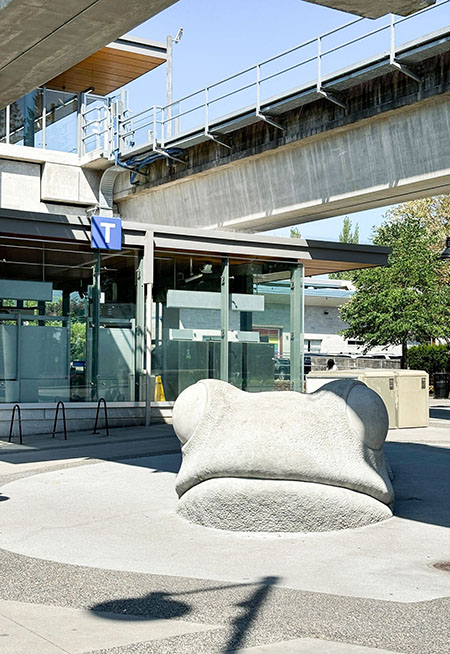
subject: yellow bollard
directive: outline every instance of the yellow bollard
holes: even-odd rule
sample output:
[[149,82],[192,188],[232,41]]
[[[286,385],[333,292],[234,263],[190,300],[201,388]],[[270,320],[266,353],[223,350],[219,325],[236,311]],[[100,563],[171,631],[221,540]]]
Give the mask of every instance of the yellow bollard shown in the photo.
[[155,402],[166,401],[163,384],[162,382],[162,378],[159,374],[155,378],[155,383],[154,400]]

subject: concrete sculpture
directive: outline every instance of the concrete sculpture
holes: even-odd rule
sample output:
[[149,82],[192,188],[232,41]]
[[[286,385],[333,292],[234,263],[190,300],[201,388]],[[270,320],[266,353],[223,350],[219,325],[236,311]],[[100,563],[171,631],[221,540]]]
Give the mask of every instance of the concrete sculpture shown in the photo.
[[173,424],[178,437],[183,444],[183,462],[177,478],[176,489],[179,496],[178,513],[189,521],[210,527],[241,531],[276,531],[307,532],[354,528],[384,520],[392,516],[393,491],[383,453],[383,447],[388,427],[387,411],[380,396],[360,382],[347,378],[330,383],[310,395],[293,392],[246,393],[225,382],[214,380],[202,380],[181,393],[174,406]]

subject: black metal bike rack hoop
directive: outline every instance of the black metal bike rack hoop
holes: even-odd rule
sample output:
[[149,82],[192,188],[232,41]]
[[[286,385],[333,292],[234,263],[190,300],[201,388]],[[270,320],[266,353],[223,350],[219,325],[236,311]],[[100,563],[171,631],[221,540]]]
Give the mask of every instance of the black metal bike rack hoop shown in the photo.
[[92,433],[97,434],[101,433],[97,430],[100,408],[101,404],[103,403],[104,408],[105,420],[106,431],[106,435],[109,436],[109,426],[108,421],[107,406],[106,401],[104,398],[100,398],[98,401],[95,422],[94,429]]
[[52,437],[54,438],[56,433],[56,429],[59,410],[60,406],[62,409],[64,437],[65,441],[66,440],[68,439],[67,432],[66,423],[65,406],[63,401],[59,401],[57,404],[56,409],[53,428],[53,432]]
[[21,415],[21,410],[19,404],[15,404],[13,408],[10,426],[9,437],[8,442],[11,442],[13,431],[14,421],[16,410],[16,408],[18,412],[19,434],[20,444],[23,444],[22,432]]

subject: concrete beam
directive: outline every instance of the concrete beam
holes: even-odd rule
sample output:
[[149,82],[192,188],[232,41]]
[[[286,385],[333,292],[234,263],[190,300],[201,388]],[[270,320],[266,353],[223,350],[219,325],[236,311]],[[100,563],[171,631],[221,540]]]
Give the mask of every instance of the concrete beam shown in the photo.
[[311,3],[317,4],[361,16],[374,19],[389,13],[405,16],[435,4],[435,0],[371,0],[371,3],[366,0],[305,0]]
[[117,182],[115,200],[124,219],[141,222],[254,231],[261,231],[402,202],[412,199],[450,192],[450,140],[441,137],[447,132],[450,121],[449,95],[444,95],[358,122],[272,150],[155,187],[129,190],[129,174],[125,172]]
[[0,107],[7,105],[33,89],[44,84],[133,28],[176,2],[178,0],[127,0],[125,12],[123,0],[9,0],[3,0],[0,4],[0,20],[2,35],[0,55]]

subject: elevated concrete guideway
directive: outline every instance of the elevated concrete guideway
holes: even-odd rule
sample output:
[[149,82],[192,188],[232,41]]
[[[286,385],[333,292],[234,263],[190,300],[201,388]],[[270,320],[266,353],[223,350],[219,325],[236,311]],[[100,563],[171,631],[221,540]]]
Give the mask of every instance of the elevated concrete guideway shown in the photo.
[[164,147],[180,147],[186,164],[167,165],[165,160],[155,161],[144,170],[147,176],[136,185],[130,184],[130,173],[122,173],[116,182],[114,199],[124,220],[238,230],[261,231],[396,203],[450,191],[450,143],[446,136],[450,119],[450,26],[396,50],[395,57],[388,52],[322,78],[320,88],[313,82],[260,104],[259,116],[251,106],[209,126],[209,135],[204,129],[173,135]]
[[405,16],[434,4],[436,0],[372,0],[369,2],[366,0],[306,0],[306,1],[342,11],[356,14],[364,17],[373,18],[377,18],[388,13],[393,13],[399,15]]
[[0,22],[2,37],[0,48],[0,109],[65,71],[125,33],[176,2],[178,0],[127,0],[126,4],[121,0],[3,0],[0,4]]

